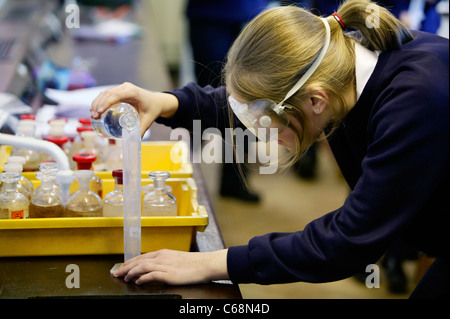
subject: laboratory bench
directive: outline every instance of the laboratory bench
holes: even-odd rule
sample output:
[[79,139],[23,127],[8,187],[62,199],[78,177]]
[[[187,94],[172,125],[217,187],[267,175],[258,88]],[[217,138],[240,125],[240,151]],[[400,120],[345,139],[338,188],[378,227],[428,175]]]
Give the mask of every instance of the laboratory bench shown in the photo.
[[[174,286],[157,282],[153,282],[138,286],[131,282],[127,283],[121,278],[114,278],[110,273],[110,269],[117,263],[123,262],[123,255],[86,255],[82,256],[47,256],[25,257],[6,257],[0,258],[0,299],[57,298],[75,298],[124,299],[152,299],[157,298],[180,299],[242,299],[238,286],[228,281],[221,281],[198,285]],[[210,251],[225,248],[208,196],[199,168],[194,166],[194,177],[197,182],[199,203],[205,206],[209,214],[209,223],[204,232],[198,232],[195,241],[192,245],[191,251]],[[76,269],[71,265],[75,265]]]
[[[0,299],[17,298],[21,299],[34,298],[130,298],[209,299],[242,298],[239,287],[228,281],[215,282],[200,285],[174,286],[153,282],[138,286],[133,283],[127,283],[121,278],[115,278],[110,275],[110,269],[117,263],[123,262],[123,255],[68,255],[64,256],[0,257]],[[21,46],[22,61],[15,55],[13,59],[0,65],[0,69],[8,71],[13,69],[26,60],[26,66],[31,62],[30,58],[44,54],[53,61],[63,64],[78,56],[87,59],[96,59],[90,70],[98,85],[120,84],[125,81],[156,91],[172,90],[173,88],[152,21],[144,16],[143,11],[137,8],[136,22],[145,29],[142,36],[121,44],[93,41],[76,41],[70,35],[70,30],[60,30],[64,36],[54,43],[46,47],[45,52],[38,48],[32,53],[34,47],[28,43],[37,39],[23,29],[24,38],[16,37],[14,43]],[[198,164],[193,163],[193,176],[198,188],[198,202],[208,210],[208,225],[203,232],[197,232],[190,251],[206,252],[225,248],[224,244],[207,191],[206,185]],[[19,95],[17,83],[23,83],[17,80],[18,75],[14,72],[4,73],[1,90]],[[167,139],[169,130],[160,124],[152,128],[152,139]],[[77,265],[79,273],[79,287],[74,287],[70,283],[72,272],[71,265]],[[42,95],[36,93],[31,100],[34,113],[42,104]],[[0,16],[0,20],[8,6],[23,5],[34,1],[6,1]],[[17,20],[18,27],[14,28],[14,19],[9,19],[6,26],[11,29],[25,28],[26,23]],[[22,86],[29,92],[30,83],[26,83]],[[36,20],[27,16],[27,22],[31,23]],[[5,22],[0,21],[0,28],[5,28]],[[16,54],[19,48],[11,48]],[[39,8],[53,8],[43,5]],[[34,3],[31,8],[36,9]],[[25,81],[23,75],[20,80]]]

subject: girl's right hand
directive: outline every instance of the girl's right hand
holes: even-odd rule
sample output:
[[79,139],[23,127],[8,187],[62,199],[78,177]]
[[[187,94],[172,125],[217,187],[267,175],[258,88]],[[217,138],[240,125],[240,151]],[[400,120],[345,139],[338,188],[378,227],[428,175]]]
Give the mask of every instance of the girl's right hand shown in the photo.
[[156,92],[152,92],[139,87],[131,83],[126,82],[114,88],[108,89],[100,93],[93,101],[90,109],[92,118],[97,119],[110,107],[115,104],[121,102],[127,103],[136,108],[140,116],[140,127],[142,136],[154,121],[160,116],[169,117],[173,115],[178,108],[178,99],[172,94]]

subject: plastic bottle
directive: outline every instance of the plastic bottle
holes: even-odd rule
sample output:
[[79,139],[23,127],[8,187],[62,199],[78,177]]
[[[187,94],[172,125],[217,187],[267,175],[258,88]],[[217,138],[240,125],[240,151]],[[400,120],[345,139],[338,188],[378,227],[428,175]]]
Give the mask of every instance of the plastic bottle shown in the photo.
[[[66,154],[68,156],[69,156],[71,149],[72,146],[69,137],[65,135],[64,127],[65,123],[61,120],[55,120],[50,123],[50,126],[51,124],[49,131],[50,135],[46,137],[46,140],[54,143],[60,147]],[[47,156],[43,158],[43,160],[47,160],[51,157],[47,155]]]
[[115,189],[107,194],[105,196],[103,200],[103,217],[123,217],[123,174],[122,170],[115,170],[111,172],[115,182]]
[[94,170],[103,170],[104,168],[105,161],[104,160],[104,156],[101,151],[101,148],[99,148],[95,141],[97,137],[96,133],[92,131],[84,131],[80,133],[84,145],[79,152],[80,153],[88,153],[96,155],[96,160],[93,162]]
[[[96,154],[84,153],[78,153],[73,156],[73,160],[77,163],[77,170],[89,170],[93,171],[93,163],[96,158]],[[90,183],[90,190],[97,194],[101,199],[103,196],[103,184],[101,178],[94,173]],[[75,185],[73,186],[76,190],[77,188],[78,181],[74,181]]]
[[79,170],[74,173],[76,178],[78,179],[79,186],[79,190],[72,194],[69,198],[66,211],[65,212],[65,217],[102,217],[102,199],[98,195],[91,191],[89,189],[90,182],[94,173],[92,170]]
[[103,113],[99,119],[91,119],[91,124],[95,132],[102,136],[106,138],[118,139],[122,139],[122,128],[126,128],[127,130],[131,131],[139,126],[139,115],[135,108],[129,104],[125,103],[118,103],[109,108]]
[[108,144],[106,148],[105,149],[105,166],[106,170],[111,171],[115,170],[122,169],[123,165],[123,158],[122,153],[121,140],[109,139],[108,140]]
[[37,172],[36,176],[41,182],[40,188],[33,196],[30,202],[29,209],[29,218],[46,218],[63,217],[64,213],[61,199],[59,195],[54,192],[53,188],[55,175],[51,174],[47,174],[42,172]]
[[169,193],[166,191],[165,184],[166,179],[170,177],[169,172],[161,171],[155,171],[149,173],[149,177],[153,179],[154,183],[154,191],[149,193],[144,197],[143,202],[142,216],[177,216],[177,203],[175,198],[172,193]]
[[[22,194],[29,200],[30,200],[33,194],[34,188],[34,187],[31,181],[26,177],[22,175],[23,168],[21,163],[15,162],[17,163],[12,162],[14,163],[9,163],[5,164],[3,168],[4,172],[10,172],[19,173],[19,179],[17,185],[17,190]],[[3,188],[3,184],[1,187]]]
[[76,170],[76,164],[73,160],[73,155],[80,153],[81,149],[84,148],[84,142],[82,138],[81,137],[81,132],[88,131],[93,131],[93,130],[89,123],[89,126],[85,125],[80,126],[76,128],[77,134],[76,134],[72,143],[71,142],[72,146],[69,152],[68,156],[70,164],[72,170]]
[[17,191],[17,184],[20,178],[21,173],[13,172],[4,172],[0,174],[0,179],[3,183],[4,192],[0,194],[0,219],[23,219],[29,217],[29,202],[26,196]]

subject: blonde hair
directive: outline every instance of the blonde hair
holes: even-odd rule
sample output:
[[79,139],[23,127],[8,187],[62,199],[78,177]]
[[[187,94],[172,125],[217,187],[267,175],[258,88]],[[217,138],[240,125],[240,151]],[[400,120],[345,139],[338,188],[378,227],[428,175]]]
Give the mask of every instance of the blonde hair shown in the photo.
[[[245,100],[269,99],[279,103],[314,61],[324,44],[326,31],[319,17],[299,7],[291,6],[281,6],[263,12],[251,21],[243,30],[229,51],[223,73],[225,83],[236,95]],[[412,39],[412,35],[405,26],[387,10],[369,1],[347,0],[336,10],[348,29],[357,30],[357,38],[344,34],[342,27],[333,16],[327,17],[331,32],[331,40],[327,54],[318,68],[301,89],[286,102],[293,108],[289,111],[299,120],[304,132],[308,132],[309,123],[299,106],[309,97],[314,96],[314,92],[307,91],[306,87],[320,87],[326,92],[330,100],[337,101],[329,105],[333,111],[332,130],[337,127],[347,112],[347,107],[342,93],[347,91],[349,85],[354,85],[355,64],[354,41],[358,41],[364,46],[372,50],[385,51],[398,49],[404,43]],[[315,141],[315,137],[298,132],[297,149],[287,164],[288,166],[298,160]],[[377,25],[369,25],[371,21],[375,21]]]

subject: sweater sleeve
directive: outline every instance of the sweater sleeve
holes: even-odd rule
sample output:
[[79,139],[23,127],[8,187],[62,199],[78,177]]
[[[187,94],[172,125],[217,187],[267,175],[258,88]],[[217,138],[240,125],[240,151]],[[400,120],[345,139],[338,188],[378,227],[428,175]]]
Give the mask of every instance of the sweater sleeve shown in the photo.
[[210,86],[201,87],[194,83],[190,83],[185,86],[177,89],[171,92],[165,92],[175,95],[179,102],[179,106],[175,114],[169,118],[159,117],[156,122],[175,128],[180,127],[193,131],[193,120],[201,120],[201,124],[202,130],[206,128],[213,127],[217,128],[223,133],[225,128],[230,126],[230,122],[229,118],[226,89],[224,86],[217,88]]
[[231,280],[236,283],[253,283],[268,284],[300,281],[311,282],[325,282],[343,279],[365,269],[368,264],[376,262],[394,239],[402,235],[415,220],[437,186],[448,176],[449,128],[448,68],[437,60],[431,60],[430,65],[416,66],[422,70],[405,69],[393,78],[392,82],[376,98],[367,129],[369,140],[367,152],[361,164],[362,174],[342,207],[311,222],[301,231],[290,233],[271,233],[251,239],[248,245],[229,247],[227,263]]

